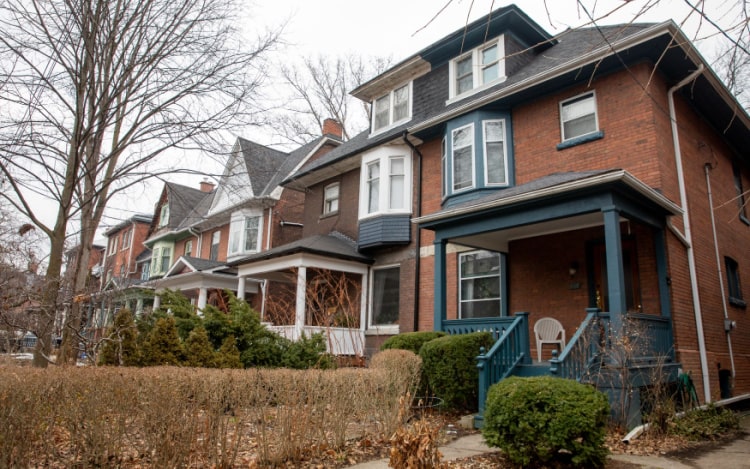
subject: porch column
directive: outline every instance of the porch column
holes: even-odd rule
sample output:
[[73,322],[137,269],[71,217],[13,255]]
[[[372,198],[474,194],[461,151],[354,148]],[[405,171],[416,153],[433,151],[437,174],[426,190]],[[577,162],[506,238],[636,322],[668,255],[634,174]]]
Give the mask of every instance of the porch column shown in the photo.
[[207,289],[205,288],[200,288],[199,291],[199,295],[197,309],[198,307],[199,312],[203,310],[206,306],[207,300]]
[[244,277],[239,277],[238,280],[237,294],[237,298],[243,300],[245,299],[245,290],[246,278]]
[[606,256],[606,269],[607,273],[610,317],[611,325],[611,329],[614,335],[613,339],[620,336],[622,332],[622,316],[626,311],[627,306],[626,301],[622,252],[621,234],[620,230],[619,211],[613,206],[602,208],[604,219],[605,242]]
[[304,330],[305,321],[306,293],[306,267],[302,266],[298,267],[297,278],[295,318],[295,340],[301,337]]
[[156,311],[160,306],[160,301],[161,299],[159,295],[157,294],[155,294],[153,304],[153,310]]
[[[361,285],[360,292],[361,290],[360,307],[360,330],[363,334],[365,332],[367,324],[368,305],[369,287],[369,273],[370,269],[368,266],[367,269],[362,275],[361,278]],[[364,344],[362,344],[362,350],[364,350]]]
[[446,292],[446,242],[442,239],[436,239],[434,242],[434,321],[433,330],[438,331],[443,331],[443,323],[446,319],[446,303],[447,299]]
[[654,237],[654,243],[656,266],[658,279],[659,297],[661,313],[661,317],[671,317],[671,307],[669,291],[666,250],[665,237],[665,230],[662,228],[656,230]]

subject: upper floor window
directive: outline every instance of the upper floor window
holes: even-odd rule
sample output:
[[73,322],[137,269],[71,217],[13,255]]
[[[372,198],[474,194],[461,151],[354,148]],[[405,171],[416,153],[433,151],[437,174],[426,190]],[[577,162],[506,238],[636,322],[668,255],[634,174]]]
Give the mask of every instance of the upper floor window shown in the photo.
[[122,249],[126,249],[130,247],[131,240],[132,234],[132,229],[129,228],[123,232],[122,239]]
[[163,247],[161,250],[160,265],[160,272],[165,273],[168,271],[171,264],[171,248],[167,247]]
[[221,235],[219,230],[212,232],[211,244],[209,256],[209,259],[216,261],[218,258],[220,242],[220,237]]
[[140,279],[145,281],[149,279],[150,273],[150,261],[146,261],[142,263]]
[[258,252],[260,244],[260,235],[261,217],[259,213],[255,211],[241,211],[233,214],[230,226],[230,234],[228,256],[253,253]]
[[736,306],[745,307],[746,303],[743,298],[739,272],[739,266],[737,261],[729,257],[725,257],[725,262],[727,277],[729,299],[729,303]]
[[192,255],[193,240],[187,240],[185,243],[184,252],[184,256],[188,257]]
[[474,49],[451,61],[449,66],[450,80],[450,87],[449,94],[451,98],[461,96],[473,90],[479,90],[498,82],[505,78],[505,66],[504,59],[505,53],[503,35],[499,38]]
[[111,238],[110,239],[110,244],[109,255],[112,255],[116,253],[118,245],[118,241],[119,237],[115,236]]
[[459,254],[459,317],[462,319],[501,316],[503,311],[502,302],[502,265],[500,253],[487,251],[475,251]]
[[594,92],[589,92],[561,102],[560,105],[560,113],[562,140],[565,141],[593,133],[598,131],[598,123],[596,99]]
[[339,183],[333,183],[325,186],[324,191],[324,199],[323,214],[325,215],[334,213],[338,212],[339,206]]
[[449,123],[447,133],[442,145],[441,163],[443,176],[442,191],[443,197],[448,197],[461,192],[477,189],[509,186],[511,182],[511,165],[509,152],[510,144],[508,140],[509,132],[507,119],[494,118],[490,119],[487,117],[497,117],[499,113],[479,113],[467,116],[454,123]]
[[411,156],[407,148],[398,146],[380,148],[363,157],[363,165],[361,173],[360,218],[378,214],[393,213],[409,213],[411,205]]
[[734,163],[733,166],[733,175],[735,188],[740,220],[749,225],[750,225],[750,219],[748,219],[746,202],[747,203],[743,187],[741,170],[739,164]]
[[159,219],[159,223],[158,227],[161,227],[166,226],[169,221],[169,205],[165,203],[161,208],[160,213]]
[[373,104],[373,133],[408,120],[411,114],[411,82],[405,85],[395,89],[387,94],[376,99]]

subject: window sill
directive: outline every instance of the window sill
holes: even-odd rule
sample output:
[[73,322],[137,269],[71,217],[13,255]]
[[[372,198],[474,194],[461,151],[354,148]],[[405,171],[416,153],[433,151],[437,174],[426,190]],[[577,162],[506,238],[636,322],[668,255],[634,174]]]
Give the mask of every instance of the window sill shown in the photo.
[[446,107],[457,102],[478,94],[486,90],[504,82],[507,80],[507,76],[502,76],[488,83],[483,84],[464,92],[459,95],[454,95],[449,98],[445,103]]
[[743,309],[746,309],[747,305],[747,303],[742,299],[731,297],[729,297],[728,301],[730,305]]
[[365,335],[375,336],[380,335],[396,335],[400,333],[400,329],[398,325],[385,325],[381,326],[371,326],[365,331]]
[[556,147],[558,151],[592,141],[598,140],[604,137],[604,131],[597,131],[588,134],[573,138],[569,139],[558,144]]
[[338,209],[337,211],[327,212],[329,213],[324,213],[319,216],[319,219],[325,219],[340,215]]

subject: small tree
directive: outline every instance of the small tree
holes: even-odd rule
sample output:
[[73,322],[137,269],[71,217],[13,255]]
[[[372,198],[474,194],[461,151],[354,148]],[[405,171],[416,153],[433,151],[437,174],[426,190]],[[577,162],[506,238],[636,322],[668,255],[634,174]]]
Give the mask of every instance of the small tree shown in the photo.
[[153,366],[162,365],[179,365],[183,360],[183,350],[182,345],[173,317],[166,317],[158,319],[144,344],[144,364]]
[[206,330],[202,326],[192,330],[184,344],[186,360],[187,366],[211,368],[216,366],[216,355],[213,347],[208,337]]
[[123,308],[115,315],[113,324],[102,341],[101,349],[99,353],[99,363],[105,365],[128,366],[138,365],[139,361],[139,355],[137,343],[137,330],[133,316],[129,309]]
[[240,353],[236,345],[235,337],[230,335],[230,336],[226,338],[217,352],[215,362],[217,368],[242,368],[243,366],[240,357]]

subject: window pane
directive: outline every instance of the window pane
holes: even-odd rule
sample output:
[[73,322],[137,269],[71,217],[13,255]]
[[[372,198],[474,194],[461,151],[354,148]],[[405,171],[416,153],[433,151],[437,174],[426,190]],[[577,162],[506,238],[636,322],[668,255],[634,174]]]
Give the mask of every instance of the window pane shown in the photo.
[[373,275],[372,310],[372,325],[381,325],[398,324],[399,314],[399,292],[400,270],[397,266],[393,268],[374,270]]
[[563,139],[568,139],[596,131],[596,103],[593,95],[588,95],[581,98],[562,104],[561,117],[563,124]]
[[466,278],[490,275],[499,275],[500,259],[498,254],[496,253],[485,251],[481,251],[476,253],[462,256],[461,261],[461,277]]
[[456,62],[456,94],[459,95],[473,88],[472,58],[471,56]]
[[461,308],[461,315],[462,319],[476,318],[493,317],[500,316],[500,300],[480,300],[482,301],[477,301],[462,303]]
[[500,254],[486,251],[480,251],[475,253],[460,255],[459,279],[460,283],[460,309],[459,314],[461,318],[501,316],[501,287]]
[[368,213],[372,213],[379,210],[379,162],[374,162],[367,165],[368,203]]
[[487,180],[489,184],[502,184],[507,183],[505,173],[506,169],[504,149],[504,127],[503,122],[498,121],[494,122],[485,122],[485,136],[486,140],[485,144]]
[[258,237],[259,217],[253,217],[245,219],[245,242],[244,251],[253,251],[257,250]]
[[162,248],[161,261],[161,272],[165,272],[168,271],[170,265],[171,249],[169,248]]
[[405,165],[404,158],[390,158],[390,170],[391,174],[390,179],[390,187],[389,208],[394,209],[404,209],[405,189]]
[[380,98],[375,101],[375,129],[379,129],[388,125],[389,124],[390,104],[390,95],[385,96]]
[[409,89],[408,85],[394,91],[393,105],[394,109],[393,112],[393,122],[397,122],[408,117],[409,93]]
[[324,191],[324,213],[330,213],[334,212],[338,210],[339,194],[339,184],[338,183],[327,186]]
[[445,137],[442,142],[441,150],[442,172],[442,195],[445,196],[448,192],[448,178],[447,155],[447,142]]
[[494,80],[496,80],[499,76],[498,48],[496,44],[483,50],[481,54],[482,56],[482,83],[488,83]]
[[473,127],[469,126],[453,131],[453,190],[459,190],[473,186],[473,180],[472,176],[473,164],[472,160],[473,156]]

